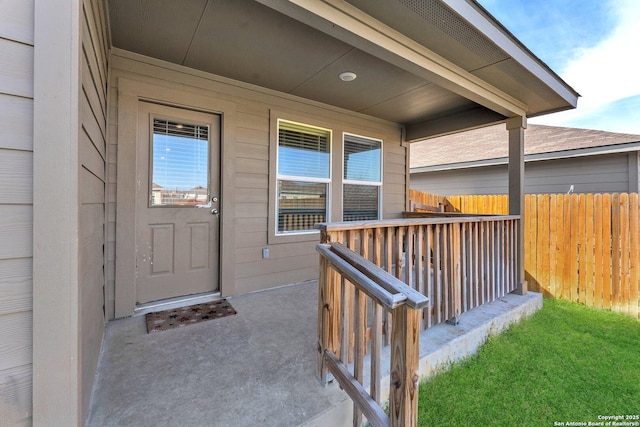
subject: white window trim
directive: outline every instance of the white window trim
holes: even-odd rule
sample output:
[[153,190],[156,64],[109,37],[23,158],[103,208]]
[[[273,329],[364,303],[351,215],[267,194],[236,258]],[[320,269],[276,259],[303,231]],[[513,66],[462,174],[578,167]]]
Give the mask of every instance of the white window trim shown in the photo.
[[[383,191],[382,191],[384,175],[384,141],[381,139],[357,134],[349,132],[343,132],[342,137],[342,154],[341,158],[342,166],[341,176],[342,184],[342,193],[343,195],[341,199],[342,209],[342,220],[344,220],[344,184],[371,186],[375,186],[379,187],[378,192],[378,201],[377,212],[378,210],[377,220],[381,219],[383,203],[382,196],[383,198]],[[345,138],[348,136],[353,136],[359,138],[380,142],[380,181],[371,181],[349,180],[344,178],[346,165],[345,158]]]
[[[276,238],[301,236],[310,235],[314,236],[319,234],[319,230],[306,230],[282,232],[278,231],[278,226],[279,200],[277,187],[279,181],[296,181],[327,184],[325,215],[325,221],[330,223],[331,217],[331,199],[333,155],[332,157],[333,141],[333,131],[332,129],[293,120],[279,118],[276,120],[275,137],[275,169],[276,173],[275,186],[275,197],[274,210],[272,214],[275,218],[273,230],[274,236]],[[329,178],[305,177],[279,174],[279,131],[281,122],[291,123],[302,127],[320,130],[329,134]]]

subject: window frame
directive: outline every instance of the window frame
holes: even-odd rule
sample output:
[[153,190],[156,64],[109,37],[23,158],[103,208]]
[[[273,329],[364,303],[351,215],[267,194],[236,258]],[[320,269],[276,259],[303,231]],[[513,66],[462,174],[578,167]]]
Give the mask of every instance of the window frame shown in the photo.
[[[280,181],[294,181],[314,183],[322,183],[326,185],[326,206],[325,221],[329,222],[331,218],[331,204],[333,181],[333,168],[334,144],[333,136],[335,132],[328,123],[322,123],[310,117],[287,113],[278,113],[272,110],[270,120],[270,156],[269,193],[269,206],[267,244],[273,244],[318,241],[319,230],[306,230],[286,232],[278,232],[279,199],[278,186]],[[329,178],[305,177],[286,175],[281,175],[278,170],[279,162],[279,131],[281,122],[291,123],[303,127],[320,130],[328,133]]]
[[[351,132],[342,132],[342,153],[341,160],[342,164],[341,183],[341,202],[342,208],[341,212],[342,216],[342,221],[349,221],[344,219],[345,211],[344,206],[345,196],[344,185],[351,185],[370,186],[377,187],[378,194],[377,207],[377,217],[375,220],[381,219],[382,208],[383,204],[382,200],[383,194],[383,183],[384,175],[383,171],[384,165],[384,142],[382,139],[361,135]],[[380,144],[380,181],[372,181],[350,180],[345,178],[345,173],[347,164],[345,156],[345,141],[347,136],[379,142]]]

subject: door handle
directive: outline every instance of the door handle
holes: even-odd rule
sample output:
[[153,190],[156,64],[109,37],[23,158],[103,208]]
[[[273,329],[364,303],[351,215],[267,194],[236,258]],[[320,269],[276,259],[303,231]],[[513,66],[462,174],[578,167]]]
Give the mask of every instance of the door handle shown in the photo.
[[218,209],[214,208],[211,210],[211,214],[214,215],[219,215],[219,213]]

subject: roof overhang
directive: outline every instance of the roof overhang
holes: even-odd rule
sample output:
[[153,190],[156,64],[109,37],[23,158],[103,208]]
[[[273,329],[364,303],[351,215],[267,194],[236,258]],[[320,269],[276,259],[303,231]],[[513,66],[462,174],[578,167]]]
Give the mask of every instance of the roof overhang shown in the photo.
[[[113,43],[116,47],[193,68],[398,123],[405,126],[407,141],[413,141],[499,122],[513,116],[533,116],[576,107],[578,94],[530,52],[480,6],[473,0],[426,0],[419,2],[396,0],[190,0],[183,2],[156,0],[150,4],[143,0],[108,0]],[[343,71],[355,71],[359,76],[353,83],[339,82],[337,75]]]

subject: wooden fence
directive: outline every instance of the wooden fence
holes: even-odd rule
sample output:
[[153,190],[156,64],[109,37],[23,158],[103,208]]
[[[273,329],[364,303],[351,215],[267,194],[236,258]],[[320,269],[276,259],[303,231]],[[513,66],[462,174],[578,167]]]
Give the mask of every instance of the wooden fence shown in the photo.
[[[524,216],[525,238],[525,274],[531,290],[543,292],[547,296],[566,299],[591,306],[628,314],[640,319],[640,261],[639,198],[637,193],[616,193],[612,194],[552,194],[526,195]],[[433,205],[439,203],[445,205],[445,211],[475,214],[505,214],[508,210],[508,196],[436,196],[411,190],[410,197],[416,203]]]

